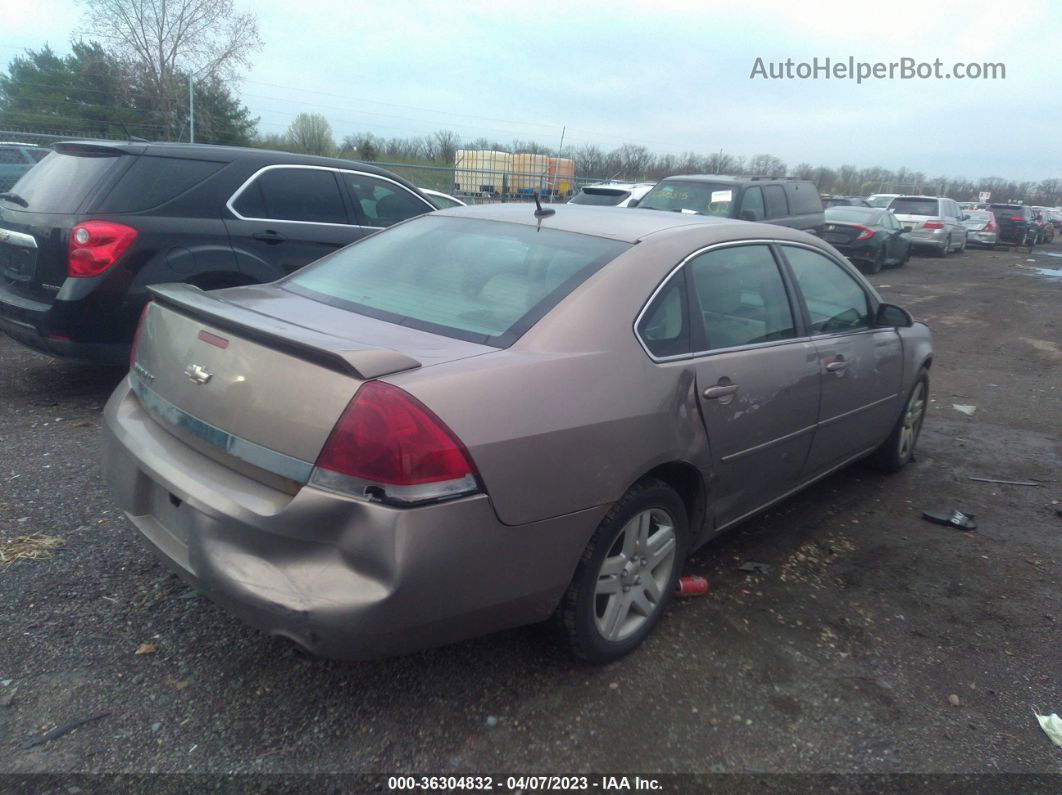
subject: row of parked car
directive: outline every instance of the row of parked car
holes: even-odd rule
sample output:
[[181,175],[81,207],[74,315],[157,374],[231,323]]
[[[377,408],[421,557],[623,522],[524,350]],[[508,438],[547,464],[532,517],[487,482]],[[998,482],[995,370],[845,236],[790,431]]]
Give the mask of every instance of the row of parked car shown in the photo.
[[[368,657],[398,653],[549,618],[578,658],[601,664],[636,649],[665,614],[687,556],[719,533],[845,465],[864,459],[889,473],[911,461],[925,414],[933,353],[930,331],[900,307],[886,303],[847,258],[821,236],[842,226],[825,216],[816,187],[807,181],[697,176],[666,179],[635,199],[641,209],[497,204],[440,209],[416,186],[371,165],[253,150],[168,144],[61,143],[0,197],[0,328],[37,349],[98,361],[128,356],[129,367],[104,409],[101,466],[118,507],[163,561],[197,588],[260,629],[332,657]],[[888,210],[839,206],[826,212],[862,213],[852,245],[904,236]],[[886,246],[886,261],[907,256]]]

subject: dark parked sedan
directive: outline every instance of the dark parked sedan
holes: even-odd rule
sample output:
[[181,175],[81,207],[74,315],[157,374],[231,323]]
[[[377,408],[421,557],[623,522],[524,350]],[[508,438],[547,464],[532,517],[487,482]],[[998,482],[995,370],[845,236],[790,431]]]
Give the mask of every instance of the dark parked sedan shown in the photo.
[[103,469],[121,509],[167,564],[250,623],[324,654],[350,658],[390,654],[554,617],[577,656],[598,663],[633,651],[664,614],[687,555],[718,533],[841,467],[864,457],[893,472],[911,460],[927,404],[931,333],[901,308],[885,304],[845,258],[815,236],[778,226],[673,213],[566,205],[539,213],[521,203],[445,209],[373,235],[272,284],[205,293],[187,284],[158,287],[140,323],[132,370],[106,404]]
[[903,266],[912,254],[910,237],[891,212],[878,208],[846,206],[828,207],[825,212],[826,224],[821,237],[870,273],[877,273],[886,265]]
[[52,152],[0,197],[0,329],[22,343],[50,354],[106,363],[126,362],[134,329],[151,284],[181,281],[206,289],[273,281],[378,229],[436,209],[414,187],[393,174],[370,165],[342,160],[244,148],[181,144],[72,142],[55,144]]

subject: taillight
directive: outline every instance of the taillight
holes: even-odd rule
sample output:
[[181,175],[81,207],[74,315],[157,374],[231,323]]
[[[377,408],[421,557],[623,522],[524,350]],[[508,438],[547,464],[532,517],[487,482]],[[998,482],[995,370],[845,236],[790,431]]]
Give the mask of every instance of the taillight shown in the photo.
[[430,410],[402,389],[379,381],[370,381],[361,387],[344,411],[318,456],[311,479],[312,484],[337,492],[395,503],[407,504],[462,495],[479,490],[477,471],[466,448],[447,426]]
[[862,241],[871,239],[875,235],[875,231],[871,228],[864,226],[860,225],[856,227],[862,230],[859,235],[854,239],[857,241]]
[[140,315],[139,319],[132,342],[130,352],[130,370],[135,365],[137,357],[137,351],[141,335],[151,303],[150,300],[144,307]]
[[923,229],[943,229],[944,227],[943,222],[928,221],[923,224]]
[[68,276],[76,278],[88,278],[98,276],[114,265],[137,237],[137,230],[121,224],[104,221],[87,221],[78,224],[71,230],[68,253]]
[[1022,222],[1026,219],[1022,216],[1012,216],[1009,220],[1013,222]]

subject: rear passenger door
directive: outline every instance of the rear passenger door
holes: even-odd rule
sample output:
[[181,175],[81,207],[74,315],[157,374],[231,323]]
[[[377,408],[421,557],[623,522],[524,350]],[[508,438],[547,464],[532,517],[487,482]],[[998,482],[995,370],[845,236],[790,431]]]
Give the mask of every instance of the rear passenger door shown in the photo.
[[363,236],[365,231],[355,224],[352,210],[344,197],[334,169],[319,167],[277,165],[261,169],[233,195],[227,204],[229,212],[225,221],[241,269],[262,281],[261,271],[266,270],[274,279],[291,272]]
[[795,487],[801,479],[818,412],[820,383],[815,346],[801,334],[799,320],[771,247],[766,242],[713,248],[691,258],[686,265],[690,310],[697,389],[714,465],[714,481],[709,486],[717,527],[736,521]]
[[842,264],[809,247],[783,243],[780,247],[787,262],[801,302],[806,327],[813,341],[816,364],[822,378],[821,401],[806,472],[808,476],[819,474],[877,446],[888,435],[900,412],[899,396],[903,372],[902,342],[895,328],[874,328],[870,296],[857,277]]

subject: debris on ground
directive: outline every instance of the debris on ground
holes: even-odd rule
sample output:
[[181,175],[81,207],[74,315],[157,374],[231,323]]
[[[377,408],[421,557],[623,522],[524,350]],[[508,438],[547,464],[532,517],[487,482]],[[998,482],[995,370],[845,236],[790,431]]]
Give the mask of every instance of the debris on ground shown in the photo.
[[922,512],[922,518],[933,523],[949,526],[966,531],[971,531],[976,529],[977,525],[974,520],[975,516],[972,514],[966,514],[956,509],[946,513]]
[[1053,713],[1050,715],[1040,715],[1034,708],[1034,714],[1043,730],[1055,745],[1062,746],[1062,718],[1057,714]]
[[755,573],[768,574],[770,570],[770,566],[764,563],[752,561],[747,561],[739,566],[737,570],[748,573]]
[[702,576],[688,576],[680,577],[676,586],[675,593],[676,596],[685,597],[700,596],[708,593],[709,585],[707,579]]
[[968,476],[969,480],[974,481],[998,484],[1024,486],[1042,486],[1042,483],[1035,481],[1020,481],[974,476]]
[[157,644],[153,643],[140,643],[137,648],[134,655],[146,655],[155,654],[158,650]]
[[16,537],[10,540],[0,537],[0,564],[9,565],[19,560],[34,560],[52,557],[52,550],[61,547],[64,543],[61,538],[38,533]]
[[948,702],[953,706],[957,707],[961,705],[960,697],[956,694],[950,694],[948,697]]
[[968,416],[973,416],[977,408],[975,405],[963,404],[952,404],[953,409]]
[[39,736],[26,739],[19,743],[18,747],[23,750],[27,750],[51,741],[60,737],[88,723],[96,721],[109,716],[110,712],[103,712],[88,717],[68,722],[52,729]]
[[798,583],[806,583],[816,590],[821,590],[837,579],[828,577],[828,567],[841,555],[855,550],[855,546],[844,536],[826,537],[821,541],[814,541],[803,544],[787,558],[781,567],[779,578],[782,582],[791,584]]
[[15,693],[13,692],[0,693],[0,708],[4,708],[12,706],[14,702],[14,697]]

